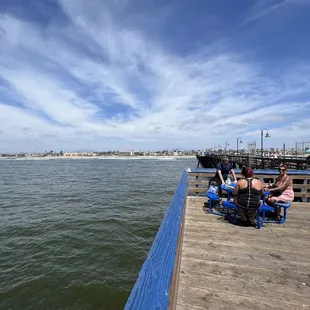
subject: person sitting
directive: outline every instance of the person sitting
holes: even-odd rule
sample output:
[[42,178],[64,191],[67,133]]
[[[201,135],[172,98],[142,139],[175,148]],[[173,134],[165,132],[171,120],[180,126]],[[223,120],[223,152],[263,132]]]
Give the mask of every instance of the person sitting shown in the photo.
[[225,182],[228,178],[229,173],[231,172],[233,176],[235,182],[237,182],[236,176],[231,163],[230,164],[227,157],[224,157],[216,166],[216,174],[214,178],[219,182],[217,183],[225,184]]
[[279,168],[280,174],[278,178],[276,179],[276,183],[272,186],[266,186],[265,189],[269,191],[270,191],[270,195],[267,197],[266,202],[268,205],[274,207],[275,211],[275,216],[279,218],[280,216],[280,209],[279,207],[274,205],[275,202],[279,202],[286,203],[294,201],[294,197],[293,182],[291,177],[287,175],[287,169],[286,165],[281,165]]
[[264,192],[263,185],[261,181],[257,179],[253,179],[254,172],[252,168],[248,167],[243,167],[241,173],[244,178],[238,181],[234,193],[235,196],[234,201],[237,206],[242,220],[246,221],[255,226],[255,217],[257,213],[257,209],[261,206],[261,197]]

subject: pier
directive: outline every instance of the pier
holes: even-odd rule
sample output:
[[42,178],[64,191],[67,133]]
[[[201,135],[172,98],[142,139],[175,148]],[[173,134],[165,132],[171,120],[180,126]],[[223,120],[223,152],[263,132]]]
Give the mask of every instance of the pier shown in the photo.
[[290,208],[288,220],[283,225],[271,224],[265,224],[261,230],[229,224],[224,218],[209,214],[204,211],[204,205],[205,199],[201,197],[187,197],[185,216],[185,221],[182,233],[182,240],[179,245],[181,249],[174,271],[176,280],[171,288],[173,297],[170,309],[184,310],[189,309],[303,309],[310,308],[310,280],[309,276],[310,264],[310,251],[309,247],[310,233],[310,207],[305,203],[297,203]]
[[[288,210],[288,218],[284,224],[265,223],[261,229],[230,224],[224,217],[208,213],[204,205],[207,200],[205,196],[207,179],[216,172],[212,169],[194,169],[184,171],[180,182],[136,282],[124,309],[267,309],[310,309],[310,251],[309,247],[310,233],[310,171],[289,171],[293,178],[302,180],[300,195],[303,201],[294,202]],[[277,171],[256,171],[256,178],[275,178]]]

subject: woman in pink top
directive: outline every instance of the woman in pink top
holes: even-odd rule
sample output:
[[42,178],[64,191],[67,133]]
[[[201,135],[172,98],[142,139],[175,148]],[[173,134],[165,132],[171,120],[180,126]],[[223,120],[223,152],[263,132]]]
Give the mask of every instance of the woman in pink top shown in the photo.
[[287,168],[285,165],[281,165],[279,169],[280,171],[280,175],[277,179],[274,187],[266,189],[270,191],[270,196],[266,199],[266,203],[271,206],[275,207],[275,213],[278,217],[279,215],[280,208],[274,206],[275,201],[276,202],[283,202],[285,203],[294,201],[293,181],[291,177],[287,175]]

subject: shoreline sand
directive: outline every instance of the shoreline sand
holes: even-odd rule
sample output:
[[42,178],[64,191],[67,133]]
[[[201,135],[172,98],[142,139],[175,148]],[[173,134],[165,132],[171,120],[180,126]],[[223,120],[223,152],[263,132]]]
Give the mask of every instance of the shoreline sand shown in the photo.
[[196,156],[190,155],[186,156],[186,155],[182,156],[56,156],[34,157],[0,157],[0,159],[7,160],[43,160],[64,159],[94,159],[105,160],[103,159],[110,160],[139,160],[143,159],[148,160],[154,159],[161,160],[170,160],[185,159],[189,159],[191,158],[196,159]]

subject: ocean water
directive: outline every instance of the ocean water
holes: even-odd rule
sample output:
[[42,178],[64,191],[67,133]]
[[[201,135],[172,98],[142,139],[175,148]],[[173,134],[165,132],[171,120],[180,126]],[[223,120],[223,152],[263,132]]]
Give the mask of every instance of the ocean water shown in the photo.
[[136,160],[76,159],[30,160],[0,160],[0,309],[33,309],[123,309],[124,306],[152,243],[181,176],[184,168],[197,166],[196,158],[170,160],[142,159]]

